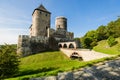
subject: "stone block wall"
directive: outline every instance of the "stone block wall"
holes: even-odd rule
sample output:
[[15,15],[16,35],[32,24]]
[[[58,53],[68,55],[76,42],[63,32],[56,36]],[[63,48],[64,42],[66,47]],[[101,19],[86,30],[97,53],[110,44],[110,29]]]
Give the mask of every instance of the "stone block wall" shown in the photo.
[[30,39],[28,35],[19,35],[18,40],[17,50],[17,54],[21,56],[25,56],[31,54],[30,43]]
[[33,16],[32,17],[32,21],[31,32],[31,36],[47,36],[47,28],[49,27],[50,29],[50,15],[51,17],[50,13],[45,12],[40,10],[35,10]]

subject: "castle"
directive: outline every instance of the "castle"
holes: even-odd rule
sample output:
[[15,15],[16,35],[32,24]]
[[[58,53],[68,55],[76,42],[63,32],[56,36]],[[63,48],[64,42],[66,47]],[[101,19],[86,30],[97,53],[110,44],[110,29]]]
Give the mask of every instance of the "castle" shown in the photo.
[[67,18],[66,18],[62,16],[56,17],[55,24],[56,29],[52,29],[50,25],[51,19],[51,12],[50,12],[41,4],[40,6],[33,11],[32,16],[32,23],[29,29],[30,31],[30,35],[19,35],[18,40],[17,49],[17,53],[21,56],[25,56],[36,53],[43,51],[50,50],[59,50],[57,49],[61,46],[58,46],[58,43],[62,42],[66,42],[75,41],[73,40],[74,38],[74,33],[70,32],[67,31]]

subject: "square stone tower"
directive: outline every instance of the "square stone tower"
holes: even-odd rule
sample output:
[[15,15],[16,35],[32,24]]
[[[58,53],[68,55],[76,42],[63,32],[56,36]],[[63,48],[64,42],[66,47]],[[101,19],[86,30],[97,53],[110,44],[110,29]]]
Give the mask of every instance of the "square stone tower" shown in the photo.
[[33,11],[32,18],[32,25],[30,27],[30,36],[42,36],[47,37],[48,33],[48,29],[50,28],[50,23],[51,13],[41,4],[40,6]]
[[30,29],[30,35],[19,35],[18,40],[17,51],[18,55],[22,56],[26,56],[31,54],[38,53],[43,51],[52,50],[58,50],[58,43],[61,42],[69,42],[73,41],[74,35],[74,33],[70,32],[67,31],[67,18],[66,18],[62,16],[57,17],[55,22],[56,30],[55,30],[51,28],[50,27],[51,17],[51,13],[41,4],[40,6],[33,11],[32,18],[32,24],[29,29]]

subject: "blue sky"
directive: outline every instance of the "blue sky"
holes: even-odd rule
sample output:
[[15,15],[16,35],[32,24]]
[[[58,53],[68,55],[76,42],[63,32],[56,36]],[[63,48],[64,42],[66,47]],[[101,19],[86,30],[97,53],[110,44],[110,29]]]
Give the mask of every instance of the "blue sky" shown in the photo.
[[9,44],[13,43],[17,43],[18,35],[20,34],[24,35],[29,35],[29,26],[31,25],[32,21],[32,13],[34,9],[38,7],[41,3],[46,7],[46,9],[52,13],[51,18],[51,27],[54,28],[55,28],[55,18],[58,16],[65,16],[68,20],[68,31],[74,32],[75,37],[80,37],[84,35],[87,31],[96,29],[101,25],[106,25],[108,22],[116,20],[120,14],[120,0],[0,0],[0,44],[9,43]]

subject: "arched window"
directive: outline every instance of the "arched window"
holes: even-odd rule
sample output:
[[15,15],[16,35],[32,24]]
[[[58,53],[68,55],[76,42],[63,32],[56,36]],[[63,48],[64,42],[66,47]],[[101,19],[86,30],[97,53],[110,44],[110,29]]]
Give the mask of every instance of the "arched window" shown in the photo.
[[75,45],[71,44],[70,43],[69,48],[74,48],[74,46]]
[[62,45],[60,44],[57,46],[60,48],[62,48]]
[[64,43],[63,48],[67,48],[67,44],[65,44]]
[[45,16],[48,16],[48,14],[45,14]]
[[41,10],[40,13],[41,14],[42,14]]

